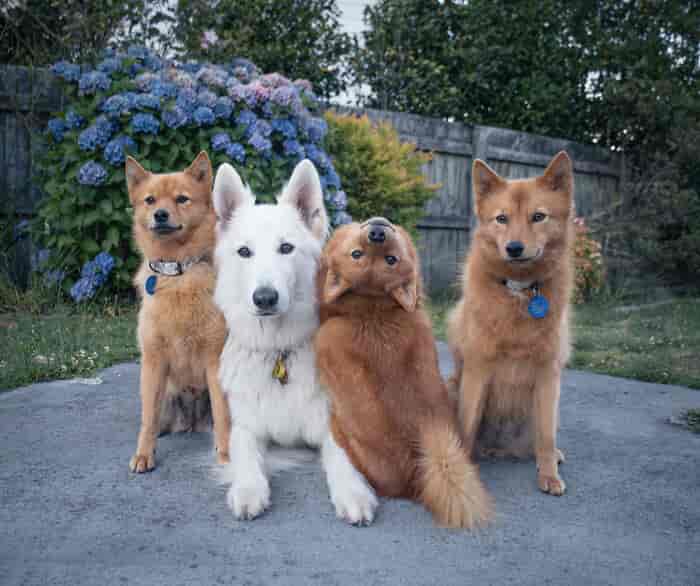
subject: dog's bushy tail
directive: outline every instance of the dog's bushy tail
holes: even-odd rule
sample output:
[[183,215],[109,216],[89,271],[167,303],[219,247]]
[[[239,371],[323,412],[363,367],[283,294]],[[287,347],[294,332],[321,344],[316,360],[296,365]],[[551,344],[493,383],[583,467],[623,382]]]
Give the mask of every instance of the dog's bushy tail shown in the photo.
[[431,512],[438,524],[448,527],[475,527],[485,524],[492,515],[492,501],[480,479],[478,469],[467,454],[456,430],[451,422],[439,419],[430,422],[422,427],[420,441],[420,455],[418,465],[418,498]]

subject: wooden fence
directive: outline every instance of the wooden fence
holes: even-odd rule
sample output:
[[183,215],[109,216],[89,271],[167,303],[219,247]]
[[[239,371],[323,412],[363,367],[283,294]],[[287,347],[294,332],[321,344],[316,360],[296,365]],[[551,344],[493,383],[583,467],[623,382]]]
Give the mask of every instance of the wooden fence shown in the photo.
[[[623,166],[622,156],[598,147],[498,128],[447,122],[437,119],[408,114],[371,110],[365,110],[372,120],[387,120],[396,128],[402,138],[433,154],[432,161],[425,166],[425,173],[429,180],[442,186],[427,204],[424,217],[419,223],[421,257],[426,284],[432,293],[444,292],[452,287],[468,246],[470,228],[473,224],[471,197],[471,165],[475,158],[482,158],[504,177],[519,178],[540,174],[553,155],[561,150],[567,150],[573,159],[576,177],[576,202],[578,215],[589,216],[595,211],[602,209],[619,188]],[[52,112],[61,109],[63,97],[58,86],[47,71],[0,65],[0,192],[5,198],[5,209],[13,209],[17,220],[30,217],[42,193],[32,181],[34,154],[33,133],[41,130]],[[14,277],[22,283],[29,269],[29,242],[19,243],[11,268]]]

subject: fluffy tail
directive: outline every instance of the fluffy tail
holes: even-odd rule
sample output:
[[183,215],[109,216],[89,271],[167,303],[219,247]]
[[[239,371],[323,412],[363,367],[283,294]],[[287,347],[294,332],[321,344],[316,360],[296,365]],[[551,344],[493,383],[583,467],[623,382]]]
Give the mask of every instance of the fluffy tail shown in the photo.
[[422,429],[418,475],[419,500],[430,510],[438,524],[448,527],[465,527],[469,528],[485,524],[492,515],[491,499],[480,480],[477,466],[471,462],[455,429],[447,422],[443,420],[429,423]]

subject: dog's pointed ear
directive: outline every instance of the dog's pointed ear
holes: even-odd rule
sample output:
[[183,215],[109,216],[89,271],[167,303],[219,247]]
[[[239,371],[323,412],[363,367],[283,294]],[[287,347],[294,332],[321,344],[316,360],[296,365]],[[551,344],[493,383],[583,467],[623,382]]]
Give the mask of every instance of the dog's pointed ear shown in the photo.
[[393,289],[391,292],[392,297],[396,300],[403,309],[409,313],[415,311],[418,299],[418,288],[415,280],[411,281]]
[[306,159],[297,164],[291,178],[278,199],[278,203],[285,203],[293,206],[299,211],[304,222],[318,240],[324,241],[328,235],[329,223],[323,200],[323,192],[318,174],[312,162]]
[[345,293],[351,289],[351,283],[344,278],[336,271],[330,267],[327,267],[325,280],[322,292],[322,302],[329,304],[333,303]]
[[481,201],[505,185],[506,181],[502,178],[481,159],[477,159],[473,162],[472,171],[472,182],[474,198],[474,209],[478,212],[478,208]]
[[571,160],[566,151],[560,151],[551,161],[538,181],[544,185],[550,190],[556,192],[560,192],[570,197],[573,193],[573,165]]
[[131,198],[132,191],[143,181],[148,178],[151,174],[150,172],[145,170],[133,157],[128,156],[125,163],[125,173],[128,190]]
[[203,183],[208,186],[211,186],[211,184],[213,173],[211,163],[208,155],[206,151],[201,151],[190,165],[184,172],[192,176],[197,181]]
[[231,165],[227,163],[223,163],[218,168],[215,180],[212,194],[215,212],[220,223],[224,224],[229,222],[235,212],[243,206],[255,204],[255,198],[248,187],[244,185],[243,181],[239,175]]

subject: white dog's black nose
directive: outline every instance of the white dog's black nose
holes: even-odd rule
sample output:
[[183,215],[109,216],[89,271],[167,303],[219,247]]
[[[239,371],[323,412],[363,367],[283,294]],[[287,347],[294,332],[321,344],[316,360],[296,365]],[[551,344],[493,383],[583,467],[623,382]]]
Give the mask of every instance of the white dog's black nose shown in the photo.
[[279,295],[276,290],[267,286],[256,288],[253,294],[253,301],[256,307],[262,310],[270,310],[275,308],[279,299]]

